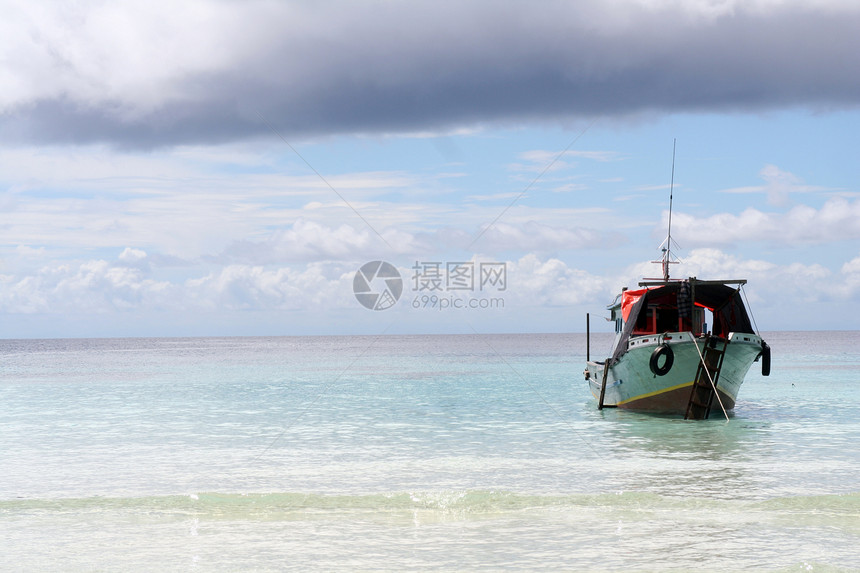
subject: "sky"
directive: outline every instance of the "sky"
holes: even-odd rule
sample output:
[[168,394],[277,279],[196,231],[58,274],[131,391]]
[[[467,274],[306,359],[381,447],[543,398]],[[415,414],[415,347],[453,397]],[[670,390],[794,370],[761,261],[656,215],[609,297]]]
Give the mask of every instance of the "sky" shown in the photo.
[[[744,291],[760,331],[855,329],[860,292],[860,33],[860,4],[852,0],[605,0],[527,2],[501,1],[348,1],[24,2],[0,0],[0,312],[0,338],[553,332],[583,332],[589,312],[592,331],[609,331],[607,306],[621,289],[660,274],[657,260],[671,221],[674,278],[747,279]],[[393,295],[366,307],[356,292]],[[387,262],[400,276],[378,276],[375,261]]]

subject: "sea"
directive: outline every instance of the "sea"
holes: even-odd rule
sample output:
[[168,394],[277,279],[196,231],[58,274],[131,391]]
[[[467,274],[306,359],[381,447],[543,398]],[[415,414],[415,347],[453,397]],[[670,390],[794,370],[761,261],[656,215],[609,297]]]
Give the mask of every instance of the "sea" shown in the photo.
[[600,358],[610,350],[611,335],[592,334],[588,350],[584,334],[0,340],[0,571],[540,571],[860,571],[860,332],[763,332],[772,349],[772,373],[766,378],[755,363],[727,420],[719,411],[705,422],[598,408],[582,376],[587,353]]

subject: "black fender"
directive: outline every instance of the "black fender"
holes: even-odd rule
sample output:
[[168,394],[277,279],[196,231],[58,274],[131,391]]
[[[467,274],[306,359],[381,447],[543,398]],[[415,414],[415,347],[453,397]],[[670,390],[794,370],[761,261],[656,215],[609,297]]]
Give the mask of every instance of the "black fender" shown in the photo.
[[[668,344],[663,343],[654,350],[651,356],[649,364],[652,373],[658,376],[662,376],[668,373],[672,368],[674,360],[674,352]],[[660,359],[665,354],[665,361],[662,366],[659,365]]]
[[762,363],[762,376],[769,376],[771,369],[771,349],[767,343],[762,339],[762,349],[760,354]]

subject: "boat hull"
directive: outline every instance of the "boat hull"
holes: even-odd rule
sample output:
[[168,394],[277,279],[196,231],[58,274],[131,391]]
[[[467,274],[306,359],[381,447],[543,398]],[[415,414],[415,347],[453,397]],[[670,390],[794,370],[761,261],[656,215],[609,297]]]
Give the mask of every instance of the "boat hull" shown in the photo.
[[[631,338],[626,352],[608,369],[603,403],[604,407],[614,407],[660,413],[685,415],[705,342],[704,338],[695,339],[688,333],[668,333]],[[712,410],[719,410],[721,405],[726,411],[734,408],[740,386],[754,361],[758,358],[762,350],[762,341],[759,336],[745,333],[730,333],[717,384],[719,402],[714,400]],[[673,351],[674,363],[665,375],[659,376],[651,372],[650,363],[652,355],[660,344],[668,344]],[[599,399],[602,387],[604,364],[597,362],[587,362],[586,376],[592,394]]]

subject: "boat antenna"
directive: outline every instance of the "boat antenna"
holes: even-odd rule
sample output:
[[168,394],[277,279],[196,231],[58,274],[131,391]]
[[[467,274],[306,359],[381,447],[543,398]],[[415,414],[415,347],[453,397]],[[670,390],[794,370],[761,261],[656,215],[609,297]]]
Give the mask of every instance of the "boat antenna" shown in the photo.
[[[669,269],[669,265],[680,263],[676,260],[672,260],[671,249],[672,243],[671,230],[673,203],[674,173],[675,167],[676,139],[673,138],[673,148],[672,167],[670,185],[670,196],[668,222],[668,236],[660,246],[662,253],[662,258],[651,262],[662,266],[663,273],[662,282],[669,282],[670,278]],[[658,279],[646,279],[649,280],[660,280]]]
[[666,244],[664,249],[663,264],[663,269],[664,281],[669,281],[669,264],[671,253],[671,227],[672,219],[673,197],[674,173],[675,165],[676,143],[676,138],[673,138],[673,154],[671,175],[670,184],[670,200],[668,220],[668,234]]

